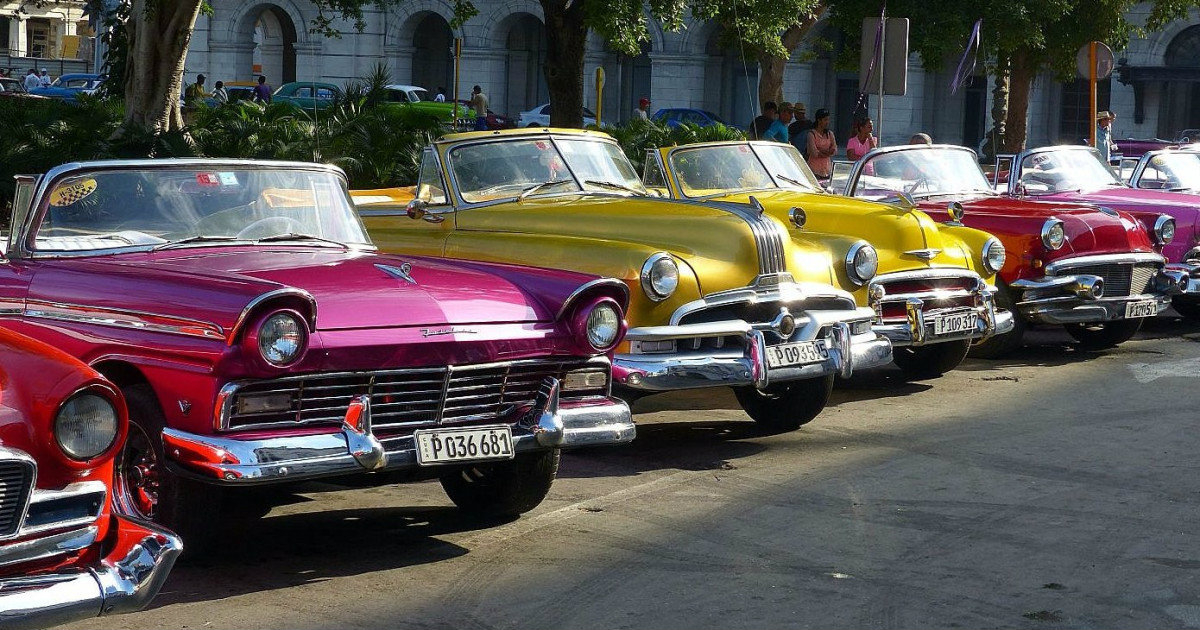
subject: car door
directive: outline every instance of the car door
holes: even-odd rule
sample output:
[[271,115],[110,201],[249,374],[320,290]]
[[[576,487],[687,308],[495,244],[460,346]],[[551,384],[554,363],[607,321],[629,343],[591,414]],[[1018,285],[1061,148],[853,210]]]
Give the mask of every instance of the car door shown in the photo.
[[20,227],[28,217],[29,207],[37,181],[35,176],[17,176],[17,183],[13,203],[11,223],[2,227],[4,232],[0,241],[0,318],[0,325],[19,331],[30,285],[35,268],[29,259],[11,256],[20,233]]
[[375,205],[368,199],[356,197],[359,213],[373,241],[382,251],[417,255],[444,256],[447,238],[455,227],[456,212],[447,194],[447,188],[437,153],[431,148],[426,148],[423,153],[417,184],[412,191],[412,197],[407,206],[401,202]]

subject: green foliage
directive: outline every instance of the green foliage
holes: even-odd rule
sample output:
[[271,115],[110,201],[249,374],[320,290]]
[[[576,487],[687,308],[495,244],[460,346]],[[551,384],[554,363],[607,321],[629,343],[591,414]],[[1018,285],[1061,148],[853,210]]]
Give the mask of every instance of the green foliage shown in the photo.
[[615,138],[625,154],[635,166],[640,173],[643,169],[647,150],[652,149],[703,142],[730,140],[744,140],[746,135],[739,129],[722,125],[701,127],[691,123],[685,123],[673,128],[655,122],[635,119],[623,125],[615,127],[607,127],[602,130]]
[[723,45],[730,48],[745,50],[746,57],[755,57],[766,54],[772,56],[787,57],[791,52],[781,39],[781,34],[791,26],[819,13],[824,4],[824,0],[734,0],[692,0],[691,12],[694,17],[716,21],[723,26]]

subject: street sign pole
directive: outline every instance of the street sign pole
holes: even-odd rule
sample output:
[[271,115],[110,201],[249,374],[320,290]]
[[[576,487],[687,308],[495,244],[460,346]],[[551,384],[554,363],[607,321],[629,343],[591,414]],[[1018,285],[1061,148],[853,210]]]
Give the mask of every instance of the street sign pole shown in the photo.
[[1090,129],[1090,143],[1092,147],[1097,147],[1097,42],[1093,41],[1089,43],[1089,77]]
[[605,72],[603,67],[597,67],[595,74],[596,103],[595,107],[596,119],[596,125],[600,127],[602,118],[602,106],[603,90],[605,79]]
[[[877,112],[877,128],[876,137],[881,139],[883,135],[884,124],[883,120],[884,102],[884,88],[885,84],[884,79],[884,65],[887,24],[886,11],[886,6],[885,4],[880,19],[879,44],[878,57],[876,65],[879,71],[878,75],[879,81]],[[869,114],[869,109],[865,111]]]

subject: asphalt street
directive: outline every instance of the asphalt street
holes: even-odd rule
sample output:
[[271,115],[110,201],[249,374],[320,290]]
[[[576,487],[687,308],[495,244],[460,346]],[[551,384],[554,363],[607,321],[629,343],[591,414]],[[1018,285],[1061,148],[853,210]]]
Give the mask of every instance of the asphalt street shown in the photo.
[[351,489],[324,484],[306,486],[263,519],[231,535],[223,552],[178,565],[150,611],[76,624],[73,628],[656,628],[953,628],[1200,627],[1200,429],[1200,327],[1162,318],[1117,350],[1082,353],[1062,331],[1037,331],[1023,351],[1004,361],[971,361],[939,380],[905,383],[895,369],[860,374],[840,386],[829,409],[797,433],[762,437],[725,391],[639,400],[639,438],[628,447],[567,454],[550,496],[537,510],[511,523],[483,530],[460,519],[436,482]]

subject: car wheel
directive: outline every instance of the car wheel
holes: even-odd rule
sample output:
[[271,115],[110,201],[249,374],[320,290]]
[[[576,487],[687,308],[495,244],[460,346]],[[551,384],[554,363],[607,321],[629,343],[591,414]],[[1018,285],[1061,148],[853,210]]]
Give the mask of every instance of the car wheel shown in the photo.
[[1140,330],[1145,318],[1135,318],[1101,323],[1087,324],[1068,324],[1064,326],[1066,332],[1079,342],[1085,349],[1096,350],[1114,347],[1133,337]]
[[995,335],[984,341],[978,342],[971,347],[970,356],[977,358],[990,359],[998,359],[1008,355],[1023,345],[1023,337],[1027,328],[1027,324],[1017,309],[1007,286],[998,280],[998,291],[995,301],[996,308],[1008,310],[1013,314],[1014,324],[1013,330],[1005,334]]
[[814,419],[825,407],[830,397],[835,379],[834,374],[822,377],[807,379],[769,386],[765,391],[752,387],[737,387],[733,389],[741,406],[754,421],[767,433],[780,433],[793,431]]
[[221,489],[215,486],[181,478],[167,470],[161,436],[165,421],[156,397],[149,385],[141,384],[122,389],[130,415],[129,436],[118,457],[114,468],[113,501],[114,509],[121,514],[162,524],[175,532],[184,540],[188,555],[194,555],[211,546],[221,531]]
[[900,347],[894,348],[893,356],[895,364],[903,371],[908,378],[917,379],[936,378],[954,369],[964,361],[972,344],[969,339],[960,341],[944,342],[922,347]]
[[1187,319],[1195,321],[1200,321],[1200,302],[1193,299],[1182,298],[1177,296],[1172,301],[1172,307],[1182,316]]
[[547,494],[556,476],[560,460],[560,450],[554,449],[516,456],[512,461],[478,464],[457,469],[439,478],[444,490],[458,508],[472,517],[486,520],[509,519],[531,510],[541,503]]

